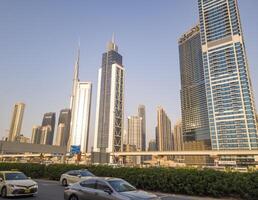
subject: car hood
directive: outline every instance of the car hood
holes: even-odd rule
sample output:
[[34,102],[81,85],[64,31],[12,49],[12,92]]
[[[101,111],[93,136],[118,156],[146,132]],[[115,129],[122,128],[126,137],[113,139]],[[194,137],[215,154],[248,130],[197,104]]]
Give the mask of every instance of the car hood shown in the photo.
[[31,186],[37,184],[36,182],[30,179],[26,179],[28,180],[9,180],[5,182],[8,184],[16,185],[23,186]]
[[134,190],[136,191],[121,192],[120,195],[131,198],[134,198],[140,200],[154,199],[158,197],[154,194],[149,193],[144,191],[138,190]]

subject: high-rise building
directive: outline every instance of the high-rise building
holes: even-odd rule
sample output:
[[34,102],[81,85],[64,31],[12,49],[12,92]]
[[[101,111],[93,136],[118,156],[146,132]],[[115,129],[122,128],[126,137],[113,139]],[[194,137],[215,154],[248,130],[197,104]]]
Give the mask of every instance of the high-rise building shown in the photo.
[[183,136],[182,125],[181,121],[177,121],[175,125],[174,124],[173,139],[174,144],[173,148],[174,146],[174,151],[180,151],[184,150],[183,145],[184,147],[183,140]]
[[65,130],[65,124],[63,123],[59,123],[57,127],[56,135],[54,145],[59,146],[67,146],[65,145],[64,144],[64,138],[65,132],[64,134]]
[[[86,153],[88,150],[88,141],[89,133],[90,115],[91,106],[92,86],[92,82],[83,82],[79,80],[79,65],[80,53],[80,49],[78,49],[78,55],[76,63],[74,67],[73,87],[72,92],[70,103],[71,117],[70,121],[71,121],[69,129],[70,129],[69,139],[67,144],[69,152],[71,146],[79,146],[82,153]],[[64,131],[61,125],[59,129],[61,133],[63,131],[65,136],[63,138],[60,136],[56,139],[66,142],[67,137],[65,128]],[[69,119],[70,114],[66,114],[67,117],[65,121],[63,120],[61,122],[65,124]]]
[[127,135],[128,139],[127,140],[129,145],[134,145],[136,146],[136,150],[141,151],[142,151],[142,118],[138,116],[129,116],[128,119],[128,130]]
[[208,110],[208,115],[212,150],[239,149],[257,149],[258,147],[256,122],[255,117],[255,107],[249,69],[240,19],[237,0],[198,0],[200,28],[202,48],[204,73]]
[[30,140],[30,138],[23,135],[19,135],[17,138],[17,141],[21,143],[30,143],[31,138]]
[[156,140],[150,140],[148,146],[148,151],[157,151],[157,149]]
[[122,64],[122,56],[118,52],[118,46],[116,45],[113,36],[112,41],[108,42],[107,50],[102,57],[102,66],[99,70],[98,83],[97,102],[96,117],[93,154],[92,155],[93,162],[98,163],[112,163],[117,161],[112,158],[109,153],[122,151],[122,139],[124,127],[124,68]]
[[[69,109],[62,109],[60,112],[58,122],[57,130],[56,135],[56,139],[55,144],[59,146],[67,146],[69,138],[70,131],[71,117],[71,110]],[[63,125],[60,125],[61,124]]]
[[[200,29],[199,25],[192,28],[181,36],[179,40],[179,57],[180,61],[181,83],[181,102],[182,124],[183,137],[184,145],[184,149],[189,151],[194,150],[211,150],[210,134],[206,96],[205,86],[201,44]],[[185,162],[188,164],[202,164],[208,162],[207,157],[195,156],[186,157]]]
[[160,151],[168,151],[173,150],[173,143],[171,126],[171,122],[165,111],[162,107],[158,107],[157,110],[157,122],[156,133],[156,137],[157,149]]
[[36,144],[40,144],[41,134],[41,126],[33,126],[32,130],[31,143]]
[[41,131],[40,144],[51,145],[52,145],[53,136],[52,135],[52,129],[51,125],[46,125],[41,127]]
[[[53,144],[54,134],[55,126],[55,122],[56,116],[54,112],[48,112],[50,113],[45,113],[43,119],[42,124],[41,128],[42,126],[42,131],[44,130],[45,132],[45,134],[47,129],[47,136],[43,136],[47,139],[46,140],[44,144],[52,145]],[[44,129],[44,127],[48,127],[46,128]],[[42,132],[41,134],[43,134]]]
[[142,140],[141,138],[142,144],[142,148],[141,146],[142,151],[145,151],[146,149],[146,115],[145,106],[143,105],[139,105],[138,110],[138,116],[142,118],[142,119],[141,123],[142,122],[141,126],[142,130],[141,133],[142,131]]
[[71,134],[72,132],[70,144],[71,145],[81,146],[80,147],[81,152],[86,153],[88,149],[88,142],[89,132],[90,118],[91,102],[92,90],[92,86],[91,82],[83,82],[79,81],[77,85],[77,89],[75,99],[75,103],[73,109],[74,109],[73,114],[72,129]]
[[23,117],[24,113],[25,105],[24,103],[16,103],[14,107],[12,118],[12,119],[10,127],[8,141],[16,141],[17,137],[20,135],[22,124]]

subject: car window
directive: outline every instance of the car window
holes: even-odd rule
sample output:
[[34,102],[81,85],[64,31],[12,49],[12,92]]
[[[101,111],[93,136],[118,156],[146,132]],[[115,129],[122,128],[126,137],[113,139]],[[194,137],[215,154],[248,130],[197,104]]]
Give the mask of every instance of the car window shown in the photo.
[[80,185],[83,187],[94,189],[96,189],[96,180],[88,180],[80,182]]
[[122,192],[133,191],[137,189],[131,185],[127,182],[123,180],[110,180],[108,181],[109,183],[115,191],[120,192]]
[[106,189],[111,189],[106,183],[99,181],[97,181],[96,185],[96,189],[104,191]]
[[79,174],[79,172],[77,171],[72,171],[68,172],[68,175],[73,176],[78,176]]
[[28,178],[25,174],[21,173],[17,172],[19,173],[6,173],[5,175],[5,179],[8,180],[27,180]]
[[83,177],[92,176],[94,176],[92,173],[87,170],[82,170],[84,171],[80,171],[80,175]]
[[0,177],[3,181],[4,179],[3,173],[0,173]]

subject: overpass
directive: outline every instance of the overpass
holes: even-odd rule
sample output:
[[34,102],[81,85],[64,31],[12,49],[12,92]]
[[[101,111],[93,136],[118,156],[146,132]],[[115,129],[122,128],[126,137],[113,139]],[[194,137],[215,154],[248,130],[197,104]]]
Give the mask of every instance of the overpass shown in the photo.
[[212,156],[210,157],[217,156],[258,156],[258,150],[202,150],[200,151],[147,151],[127,152],[116,152],[110,153],[110,156],[120,157],[125,156]]

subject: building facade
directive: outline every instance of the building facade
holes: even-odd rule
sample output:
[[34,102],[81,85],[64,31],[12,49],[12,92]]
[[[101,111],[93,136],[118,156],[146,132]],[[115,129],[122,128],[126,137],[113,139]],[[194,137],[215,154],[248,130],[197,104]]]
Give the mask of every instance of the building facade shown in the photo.
[[32,130],[31,143],[34,144],[40,144],[41,136],[41,126],[33,126]]
[[128,119],[128,130],[127,134],[128,138],[127,140],[129,145],[134,145],[136,146],[136,150],[141,151],[142,151],[142,118],[137,116],[129,116]]
[[252,87],[246,53],[243,35],[241,25],[237,0],[198,0],[201,39],[205,82],[207,99],[210,134],[212,149],[215,150],[240,149],[248,149],[250,150],[258,148],[257,135],[257,130],[255,116],[255,107]]
[[[44,140],[45,143],[44,144],[52,145],[54,141],[53,142],[54,137],[55,123],[56,118],[56,114],[53,112],[48,112],[50,113],[45,113],[43,117],[42,126],[41,124],[42,129],[41,127],[42,133],[41,133],[43,136],[43,131],[45,135],[46,133],[48,134],[44,136],[46,139],[46,141]],[[45,127],[47,128],[44,128]]]
[[44,125],[46,126],[42,126],[40,132],[41,132],[40,136],[41,134],[40,139],[40,144],[48,145],[52,145],[53,144],[52,139],[53,141],[52,133],[52,129],[51,125]]
[[157,121],[156,134],[156,138],[157,150],[160,151],[169,151],[173,150],[173,142],[171,126],[171,121],[167,115],[165,111],[162,107],[158,107],[157,110]]
[[122,141],[124,126],[124,68],[122,64],[122,56],[118,52],[118,48],[113,39],[108,43],[107,52],[104,53],[102,57],[102,67],[99,69],[98,84],[96,114],[94,142],[94,146],[92,156],[93,162],[98,163],[112,163],[117,161],[113,158],[109,156],[110,153],[122,151]]
[[[202,55],[202,51],[200,31],[200,26],[198,25],[193,27],[188,31],[181,36],[178,43],[179,45],[180,74],[181,74],[181,89],[180,93],[181,97],[182,128],[183,135],[184,149],[189,151],[196,150],[210,150],[211,148],[210,133],[208,117],[207,100],[205,86],[204,73]],[[210,161],[207,157],[195,156],[186,157],[185,162],[188,164],[204,164]]]
[[146,113],[145,106],[143,105],[139,105],[138,108],[138,115],[141,119],[142,117],[141,129],[142,129],[141,133],[142,131],[142,140],[141,138],[142,144],[142,148],[141,146],[142,151],[146,151]]
[[71,134],[72,132],[70,144],[71,145],[81,146],[80,147],[81,152],[86,153],[88,149],[89,126],[90,122],[91,99],[92,93],[92,86],[91,82],[78,82],[77,87],[77,89],[75,99],[75,103],[73,109],[74,109],[73,114],[74,114],[72,124],[73,124]]
[[182,151],[184,150],[183,135],[182,127],[182,123],[181,121],[177,121],[175,125],[174,124],[173,139],[174,144],[173,148],[174,146],[174,151]]
[[14,107],[13,114],[12,113],[12,118],[9,132],[8,141],[16,141],[17,137],[21,136],[20,135],[21,130],[22,126],[23,117],[24,113],[25,105],[24,103],[16,103]]
[[69,138],[70,131],[71,117],[71,110],[69,109],[62,109],[60,112],[59,116],[57,129],[56,136],[56,140],[55,144],[59,146],[67,146]]

